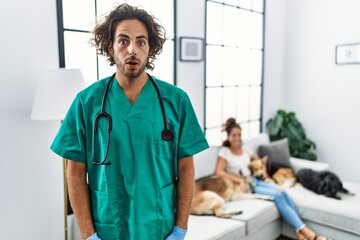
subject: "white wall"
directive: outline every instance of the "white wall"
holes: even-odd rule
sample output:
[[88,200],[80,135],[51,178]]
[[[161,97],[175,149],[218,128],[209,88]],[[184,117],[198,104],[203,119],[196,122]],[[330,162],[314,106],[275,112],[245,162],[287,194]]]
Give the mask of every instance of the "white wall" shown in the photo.
[[[360,176],[357,171],[360,167],[360,160],[356,153],[357,146],[360,142],[360,96],[359,92],[360,86],[360,65],[351,65],[343,66],[335,64],[335,44],[360,42],[360,28],[355,26],[360,20],[359,10],[360,2],[356,0],[293,0],[281,3],[275,11],[267,13],[266,46],[266,59],[265,64],[267,71],[265,75],[265,96],[264,111],[267,115],[276,111],[277,107],[283,107],[289,111],[295,111],[299,120],[303,123],[309,138],[316,142],[319,161],[331,163],[331,170],[335,172],[344,180],[351,180],[360,183]],[[286,10],[285,24],[276,25],[278,16],[273,13],[283,13],[284,6]],[[279,93],[284,102],[277,100],[274,96],[277,92],[276,87],[283,88],[283,95]],[[268,2],[267,6],[269,10],[277,4],[275,0]],[[278,36],[277,32],[285,32],[284,36]],[[283,87],[279,82],[282,74]],[[284,47],[281,51],[279,46],[282,42]],[[274,49],[279,49],[280,58]],[[280,59],[274,64],[274,59]],[[276,70],[270,71],[273,66]]]
[[[204,78],[204,61],[198,62],[180,62],[179,60],[180,56],[178,54],[177,59],[177,85],[188,93],[193,105],[199,121],[199,122],[203,128],[205,111],[204,106],[204,85],[205,87]],[[205,1],[182,0],[177,2],[177,40],[180,45],[180,37],[194,37],[205,38]]]
[[1,155],[0,164],[0,187],[1,191],[0,204],[0,238],[9,240],[28,239],[52,239],[59,240],[64,239],[63,230],[63,213],[62,170],[61,159],[57,158],[49,149],[50,144],[60,123],[54,122],[42,122],[30,120],[30,113],[35,90],[41,69],[58,67],[57,29],[55,1],[41,0],[24,1],[0,1],[0,14],[1,18],[0,25],[1,32],[0,45],[1,50],[0,59],[1,76],[0,85],[0,151]]
[[286,15],[286,0],[267,0],[266,8],[265,21],[264,62],[264,71],[263,94],[263,130],[266,131],[265,125],[266,121],[274,115],[278,108],[284,108],[284,76],[285,50],[286,46],[285,37]]

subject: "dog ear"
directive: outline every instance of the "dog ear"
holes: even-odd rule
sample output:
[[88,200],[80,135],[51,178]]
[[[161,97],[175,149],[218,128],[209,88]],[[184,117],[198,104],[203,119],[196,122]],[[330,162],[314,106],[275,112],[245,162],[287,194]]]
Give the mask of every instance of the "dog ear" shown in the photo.
[[266,155],[261,158],[264,163],[266,164],[268,160],[268,156]]
[[248,165],[248,169],[250,170],[251,174],[253,174],[253,170],[254,171],[252,167],[252,164],[250,162]]
[[319,194],[324,194],[326,192],[324,188],[325,188],[326,182],[323,180],[322,179],[319,183],[317,191]]
[[319,177],[322,179],[323,179],[329,175],[331,173],[328,171],[322,171],[319,173]]

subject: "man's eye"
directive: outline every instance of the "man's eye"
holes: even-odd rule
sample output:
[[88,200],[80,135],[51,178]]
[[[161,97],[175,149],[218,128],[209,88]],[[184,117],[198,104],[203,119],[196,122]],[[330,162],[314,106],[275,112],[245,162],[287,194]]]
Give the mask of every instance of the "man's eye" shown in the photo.
[[118,43],[121,45],[123,45],[127,43],[127,40],[123,39],[121,41],[120,39]]
[[143,46],[147,43],[144,41],[139,41],[138,44],[139,46]]

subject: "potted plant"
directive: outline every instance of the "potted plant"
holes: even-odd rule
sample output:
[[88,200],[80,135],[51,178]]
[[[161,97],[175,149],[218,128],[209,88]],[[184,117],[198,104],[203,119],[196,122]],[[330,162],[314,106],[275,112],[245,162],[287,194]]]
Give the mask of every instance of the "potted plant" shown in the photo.
[[278,139],[286,138],[288,139],[290,154],[293,158],[294,157],[316,161],[317,157],[314,151],[316,148],[316,144],[311,140],[306,137],[305,131],[302,125],[298,120],[294,112],[287,112],[281,109],[280,108],[275,116],[267,121],[266,126],[267,131],[269,135],[271,141],[280,140]]

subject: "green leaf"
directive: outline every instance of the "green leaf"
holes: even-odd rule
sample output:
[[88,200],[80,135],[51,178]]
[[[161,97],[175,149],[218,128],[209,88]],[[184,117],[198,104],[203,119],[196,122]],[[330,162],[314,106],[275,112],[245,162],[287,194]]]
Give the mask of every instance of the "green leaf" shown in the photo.
[[312,151],[316,149],[316,144],[311,140],[307,138],[305,131],[301,123],[297,118],[295,112],[287,112],[281,109],[279,109],[274,117],[267,121],[266,126],[267,131],[269,134],[271,141],[287,138],[289,143],[289,148],[291,156],[315,161],[317,158],[316,154]]
[[279,132],[281,128],[282,124],[282,118],[277,115],[272,119],[271,119],[266,123],[266,127],[267,131],[268,132],[270,136],[274,136],[278,135]]

